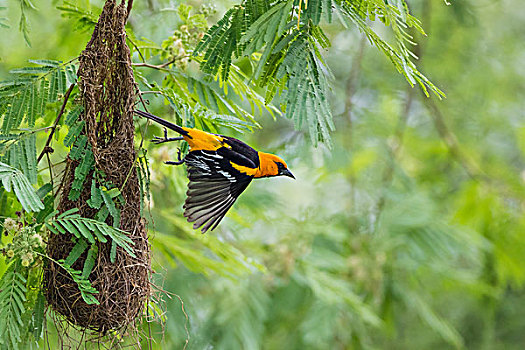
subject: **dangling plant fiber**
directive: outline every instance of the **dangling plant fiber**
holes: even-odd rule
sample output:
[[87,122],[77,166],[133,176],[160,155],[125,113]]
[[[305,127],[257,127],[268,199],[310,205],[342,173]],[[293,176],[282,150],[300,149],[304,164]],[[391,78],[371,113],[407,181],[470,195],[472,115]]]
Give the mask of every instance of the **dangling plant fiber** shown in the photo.
[[[71,323],[82,328],[105,334],[109,331],[132,327],[136,319],[140,315],[150,294],[150,259],[147,233],[140,209],[141,201],[134,142],[133,109],[136,90],[124,28],[128,13],[124,1],[118,6],[114,0],[107,0],[90,41],[81,55],[78,73],[78,84],[83,104],[67,122],[70,127],[68,142],[72,147],[62,182],[58,211],[62,213],[77,207],[75,226],[56,222],[61,231],[50,235],[46,251],[53,260],[62,263],[49,262],[45,269],[45,294],[49,305]],[[125,232],[130,239],[129,246],[113,239],[105,239],[94,230],[88,241],[79,231],[90,225],[90,218],[105,222]],[[83,289],[77,282],[80,277],[89,279],[90,284]],[[84,222],[77,217],[87,218]]]

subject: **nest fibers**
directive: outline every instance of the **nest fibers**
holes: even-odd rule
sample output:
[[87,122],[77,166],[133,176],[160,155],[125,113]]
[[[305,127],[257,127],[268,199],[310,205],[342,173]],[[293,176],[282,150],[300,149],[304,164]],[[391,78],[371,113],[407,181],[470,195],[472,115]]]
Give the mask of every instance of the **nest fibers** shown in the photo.
[[[84,110],[81,117],[85,122],[84,132],[92,148],[96,169],[106,174],[105,180],[120,189],[126,203],[119,207],[121,216],[120,228],[128,232],[134,243],[135,259],[118,247],[115,264],[110,261],[111,242],[105,243],[98,242],[99,250],[96,264],[89,278],[92,284],[100,293],[95,295],[101,305],[87,305],[81,297],[78,286],[65,271],[54,263],[46,265],[44,280],[47,301],[53,309],[75,325],[104,334],[109,330],[120,329],[130,326],[141,313],[150,292],[149,278],[150,268],[150,257],[145,224],[140,212],[140,192],[135,160],[133,114],[133,105],[136,92],[124,27],[127,17],[127,10],[123,3],[117,5],[114,0],[107,0],[90,41],[80,57],[80,66],[78,72],[78,82],[82,98]],[[90,191],[92,174],[88,175],[79,200],[69,201],[68,196],[74,176],[74,171],[79,162],[68,158],[65,174],[62,180],[62,195],[57,209],[61,212],[77,207],[81,216],[91,218],[95,216],[97,210],[88,206],[86,202],[91,196]],[[51,234],[46,251],[55,260],[66,258],[74,245],[71,234],[57,235]],[[82,270],[86,256],[86,252],[72,265],[75,269]],[[111,216],[106,222],[112,224]]]

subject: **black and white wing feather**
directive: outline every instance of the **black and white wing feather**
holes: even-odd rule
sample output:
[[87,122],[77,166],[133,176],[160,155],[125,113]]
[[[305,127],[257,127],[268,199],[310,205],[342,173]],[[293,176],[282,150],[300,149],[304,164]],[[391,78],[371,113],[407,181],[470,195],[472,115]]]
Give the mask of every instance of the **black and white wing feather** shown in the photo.
[[[193,228],[196,229],[202,226],[202,233],[215,228],[223,218],[240,194],[244,191],[251,181],[253,177],[240,172],[231,166],[230,160],[232,155],[228,154],[231,150],[223,148],[217,151],[191,151],[185,158],[185,162],[188,167],[188,176],[190,181],[188,185],[187,196],[184,206],[184,215],[189,222],[194,222]],[[252,162],[249,166],[256,166]]]

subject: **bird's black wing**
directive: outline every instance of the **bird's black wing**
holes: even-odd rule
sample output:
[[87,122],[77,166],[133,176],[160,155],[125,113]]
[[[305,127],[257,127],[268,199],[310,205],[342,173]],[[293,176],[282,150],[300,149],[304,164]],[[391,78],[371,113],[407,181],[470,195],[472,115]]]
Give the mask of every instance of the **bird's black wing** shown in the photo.
[[189,152],[185,159],[188,169],[188,176],[190,181],[188,185],[187,196],[184,206],[184,215],[189,222],[194,222],[193,226],[195,230],[202,226],[203,233],[216,227],[241,193],[247,188],[253,177],[238,171],[230,163],[232,158],[241,159],[245,166],[256,167],[252,161],[229,148],[223,147],[215,151],[209,151],[201,150]]
[[[221,135],[223,137],[224,141],[230,148],[230,157],[235,158],[231,160],[235,163],[240,165],[252,167],[249,162],[253,162],[253,167],[257,167],[260,165],[259,156],[258,152],[254,149],[245,143],[239,140],[232,137]],[[247,164],[243,164],[247,162]]]

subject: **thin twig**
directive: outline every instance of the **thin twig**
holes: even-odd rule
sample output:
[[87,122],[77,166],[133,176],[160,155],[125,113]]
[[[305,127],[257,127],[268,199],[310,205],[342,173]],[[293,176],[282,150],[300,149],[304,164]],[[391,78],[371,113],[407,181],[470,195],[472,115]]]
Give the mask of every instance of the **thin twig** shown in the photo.
[[186,350],[187,346],[189,343],[190,338],[190,334],[188,328],[187,329],[187,324],[189,320],[188,314],[186,313],[183,300],[182,299],[179,295],[175,294],[173,294],[174,296],[178,298],[181,303],[181,309],[185,317],[184,330],[185,328],[186,336],[185,343],[183,349],[184,350]]
[[138,92],[142,95],[149,94],[158,94],[163,95],[165,94],[161,91],[157,91],[152,90],[148,91],[142,91]]
[[128,37],[127,36],[127,40],[129,40],[129,41],[137,51],[143,63],[147,62],[146,61],[145,58],[142,54],[139,48],[135,42]]
[[165,70],[169,71],[170,70],[165,68],[170,65],[179,60],[190,57],[189,55],[184,55],[182,56],[176,56],[174,57],[170,60],[164,63],[159,65],[155,65],[147,63],[132,63],[132,66],[137,67],[146,67],[155,69],[160,70]]
[[49,152],[49,145],[52,139],[54,133],[61,118],[63,114],[70,95],[75,85],[76,84],[71,84],[69,88],[64,96],[64,100],[60,110],[51,129],[51,130],[50,134],[42,151],[38,157],[37,159],[37,163],[39,163],[43,156],[45,154]]
[[[145,126],[144,130],[141,131],[141,136],[142,136],[139,148],[143,148],[144,136],[146,134],[149,124],[150,120],[148,119]],[[145,104],[139,89],[139,93],[138,95],[142,105],[146,112],[148,112],[146,102]]]
[[126,23],[129,17],[129,15],[132,9],[133,4],[133,0],[128,0],[127,7],[126,21]]
[[[67,160],[65,159],[61,161],[53,164],[52,163],[51,167],[55,167],[59,165],[67,162]],[[44,171],[48,170],[49,166],[47,167],[43,167],[38,170],[39,173]]]
[[52,188],[51,193],[53,196],[53,190],[54,186],[53,177],[52,167],[49,154],[50,153],[46,152],[46,155],[48,163],[50,177],[50,181]]

